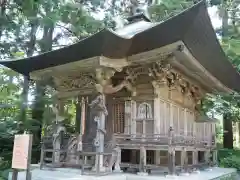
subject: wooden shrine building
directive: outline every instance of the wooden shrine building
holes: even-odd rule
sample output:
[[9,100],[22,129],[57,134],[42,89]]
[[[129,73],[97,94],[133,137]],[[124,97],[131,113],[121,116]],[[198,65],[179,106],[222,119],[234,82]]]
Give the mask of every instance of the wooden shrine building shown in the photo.
[[[57,124],[58,129],[50,139],[45,139],[51,142],[49,146],[43,143],[41,165],[70,166],[94,169],[98,172],[112,171],[112,165],[116,170],[134,168],[141,172],[149,172],[154,169],[167,169],[170,175],[179,170],[186,172],[193,168],[197,168],[202,165],[216,164],[215,121],[203,115],[198,110],[204,95],[218,92],[229,93],[240,90],[240,77],[238,73],[228,60],[221,47],[213,29],[207,10],[206,5],[203,1],[162,23],[153,23],[143,15],[136,16],[129,18],[128,25],[115,31],[105,29],[75,44],[36,56],[18,60],[2,61],[0,63],[36,81],[43,81],[54,88],[57,92],[57,96],[61,102],[67,98],[78,98],[81,102],[81,134],[71,136],[67,139],[61,140],[59,133],[66,130],[61,123]],[[46,158],[47,151],[53,153],[50,157]]]

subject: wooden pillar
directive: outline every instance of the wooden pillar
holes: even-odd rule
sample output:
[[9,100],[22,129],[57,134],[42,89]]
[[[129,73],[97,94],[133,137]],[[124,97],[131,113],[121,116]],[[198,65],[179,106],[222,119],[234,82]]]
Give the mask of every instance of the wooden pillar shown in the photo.
[[174,132],[172,127],[169,128],[168,139],[168,167],[169,175],[175,175],[175,148],[173,146],[173,140]]
[[[137,110],[137,106],[136,101],[132,100],[131,101],[131,118],[132,116],[131,120],[130,133],[133,138],[136,137],[136,120]],[[136,163],[136,150],[131,150],[131,157],[130,162],[134,164]]]
[[87,98],[86,97],[82,97],[81,100],[81,118],[80,122],[81,120],[80,125],[80,133],[83,134],[84,134],[85,130],[86,115],[85,112],[86,114],[86,108]]
[[161,124],[160,126],[161,121],[160,119],[161,115],[160,117],[161,114],[159,113],[163,113],[160,110],[160,102],[159,95],[160,91],[159,87],[160,88],[156,82],[154,82],[156,81],[152,82],[154,89],[154,95],[155,93],[156,97],[154,97],[154,134],[158,134],[162,133],[160,132]]
[[146,173],[146,166],[147,164],[146,159],[147,161],[146,157],[147,159],[146,154],[146,150],[144,146],[143,145],[140,149],[140,161],[139,165],[140,163],[139,167],[140,165],[139,171],[142,173]]
[[116,156],[116,160],[114,166],[114,171],[117,172],[122,172],[120,167],[121,161],[121,148],[120,147],[116,147],[116,154],[117,152]]
[[134,138],[136,134],[136,118],[137,110],[136,101],[133,101],[132,99],[131,103],[132,111],[131,109],[132,114],[131,129],[131,133],[133,136]]
[[[164,132],[160,132],[161,128],[161,121],[164,121],[164,119],[160,119],[161,115],[162,111],[161,113],[160,107],[160,97],[159,99],[160,89],[159,84],[157,82],[153,81],[152,84],[154,88],[154,93],[156,96],[154,99],[154,134],[158,134],[158,135]],[[160,151],[155,151],[155,160],[156,164],[160,164]]]
[[213,156],[213,165],[216,166],[218,165],[218,151],[217,150],[213,150],[212,154]]
[[173,104],[171,102],[170,107],[170,127],[174,128],[172,127],[174,127],[173,120]]
[[173,145],[174,137],[173,120],[173,106],[174,105],[170,104],[170,127],[168,133],[168,171],[170,172],[168,172],[170,176],[174,176],[175,174],[175,149]]
[[94,145],[96,149],[96,155],[95,164],[95,168],[93,168],[94,171],[95,169],[97,173],[101,171],[105,171],[103,161],[104,161],[102,153],[104,152],[104,137],[106,132],[105,129],[105,120],[108,113],[105,104],[105,96],[104,94],[100,94],[91,102],[90,107],[92,108],[96,107],[95,112],[96,110],[96,115],[94,118],[94,120],[97,125],[96,132],[96,136],[94,140]]
[[41,144],[41,149],[40,162],[40,170],[42,170],[44,165],[44,158],[45,154],[44,149],[44,145],[43,138]]
[[184,147],[181,152],[181,172],[183,173],[187,173],[188,160],[186,148]]
[[192,162],[195,167],[197,166],[198,162],[198,153],[197,149],[194,149],[193,154],[192,161],[194,162]]
[[124,117],[125,122],[124,125],[125,123],[124,128],[124,134],[130,134],[131,130],[132,113],[132,104],[131,100],[126,100],[125,103],[125,113],[124,111],[125,115],[125,119]]
[[210,165],[210,151],[208,148],[204,153],[205,164],[206,163],[208,165]]
[[[97,151],[103,153],[104,151],[104,138],[105,126],[105,122],[106,118],[104,112],[100,112],[100,117],[99,121],[100,120],[98,124],[98,131],[97,131],[99,139],[100,144],[98,145],[100,145],[97,149]],[[103,155],[100,155],[99,157],[100,165],[99,163],[100,170],[103,166]],[[106,104],[105,101],[105,95],[102,94],[102,96],[104,104]]]
[[187,130],[188,132],[187,126],[188,128],[187,123],[188,123],[187,119],[188,121],[187,116],[187,111],[185,107],[184,112],[184,135],[187,135]]

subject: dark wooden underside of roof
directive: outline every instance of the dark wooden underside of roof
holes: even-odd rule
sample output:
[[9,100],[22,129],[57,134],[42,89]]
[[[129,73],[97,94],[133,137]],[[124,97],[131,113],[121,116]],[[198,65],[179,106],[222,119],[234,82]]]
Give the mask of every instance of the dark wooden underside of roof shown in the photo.
[[42,54],[37,56],[15,61],[2,61],[0,64],[4,65],[24,75],[28,76],[30,72],[76,61],[102,55],[111,58],[121,58],[158,48],[179,41],[183,41],[192,54],[199,62],[206,69],[226,86],[236,91],[240,91],[240,78],[239,74],[228,60],[221,47],[218,41],[210,20],[205,2],[200,2],[187,10],[172,18],[164,22],[146,30],[135,35],[129,39],[124,38],[117,35],[106,29],[103,30],[77,43],[64,48]]

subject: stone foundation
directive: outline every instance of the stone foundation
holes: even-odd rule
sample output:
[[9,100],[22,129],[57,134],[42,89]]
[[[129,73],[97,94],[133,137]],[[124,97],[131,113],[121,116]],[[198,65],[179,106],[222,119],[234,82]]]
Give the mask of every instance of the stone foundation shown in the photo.
[[[233,175],[237,174],[235,169],[225,168],[213,168],[212,171],[205,171],[207,170],[202,171],[201,170],[199,174],[193,173],[189,174],[189,176],[184,176],[166,177],[157,173],[154,173],[150,175],[146,176],[139,175],[135,174],[123,173],[112,173],[108,175],[104,176],[98,176],[100,177],[93,176],[81,175],[81,170],[77,169],[65,168],[58,168],[51,170],[41,170],[36,166],[32,168],[32,180],[66,180],[64,179],[72,180],[96,180],[94,179],[103,180],[112,180],[114,177],[114,180],[165,180],[169,179],[188,180],[194,180],[192,179],[201,180],[217,180],[227,176]],[[20,172],[18,178],[18,180],[25,180],[25,172]],[[9,175],[9,180],[11,180],[11,172]]]

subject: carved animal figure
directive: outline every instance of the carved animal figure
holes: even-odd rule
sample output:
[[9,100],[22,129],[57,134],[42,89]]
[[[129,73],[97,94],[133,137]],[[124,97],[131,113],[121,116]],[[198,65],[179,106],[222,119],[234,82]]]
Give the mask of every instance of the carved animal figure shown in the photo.
[[99,110],[103,112],[105,116],[109,114],[108,113],[107,109],[105,105],[104,98],[102,94],[99,95],[88,105],[93,109]]

